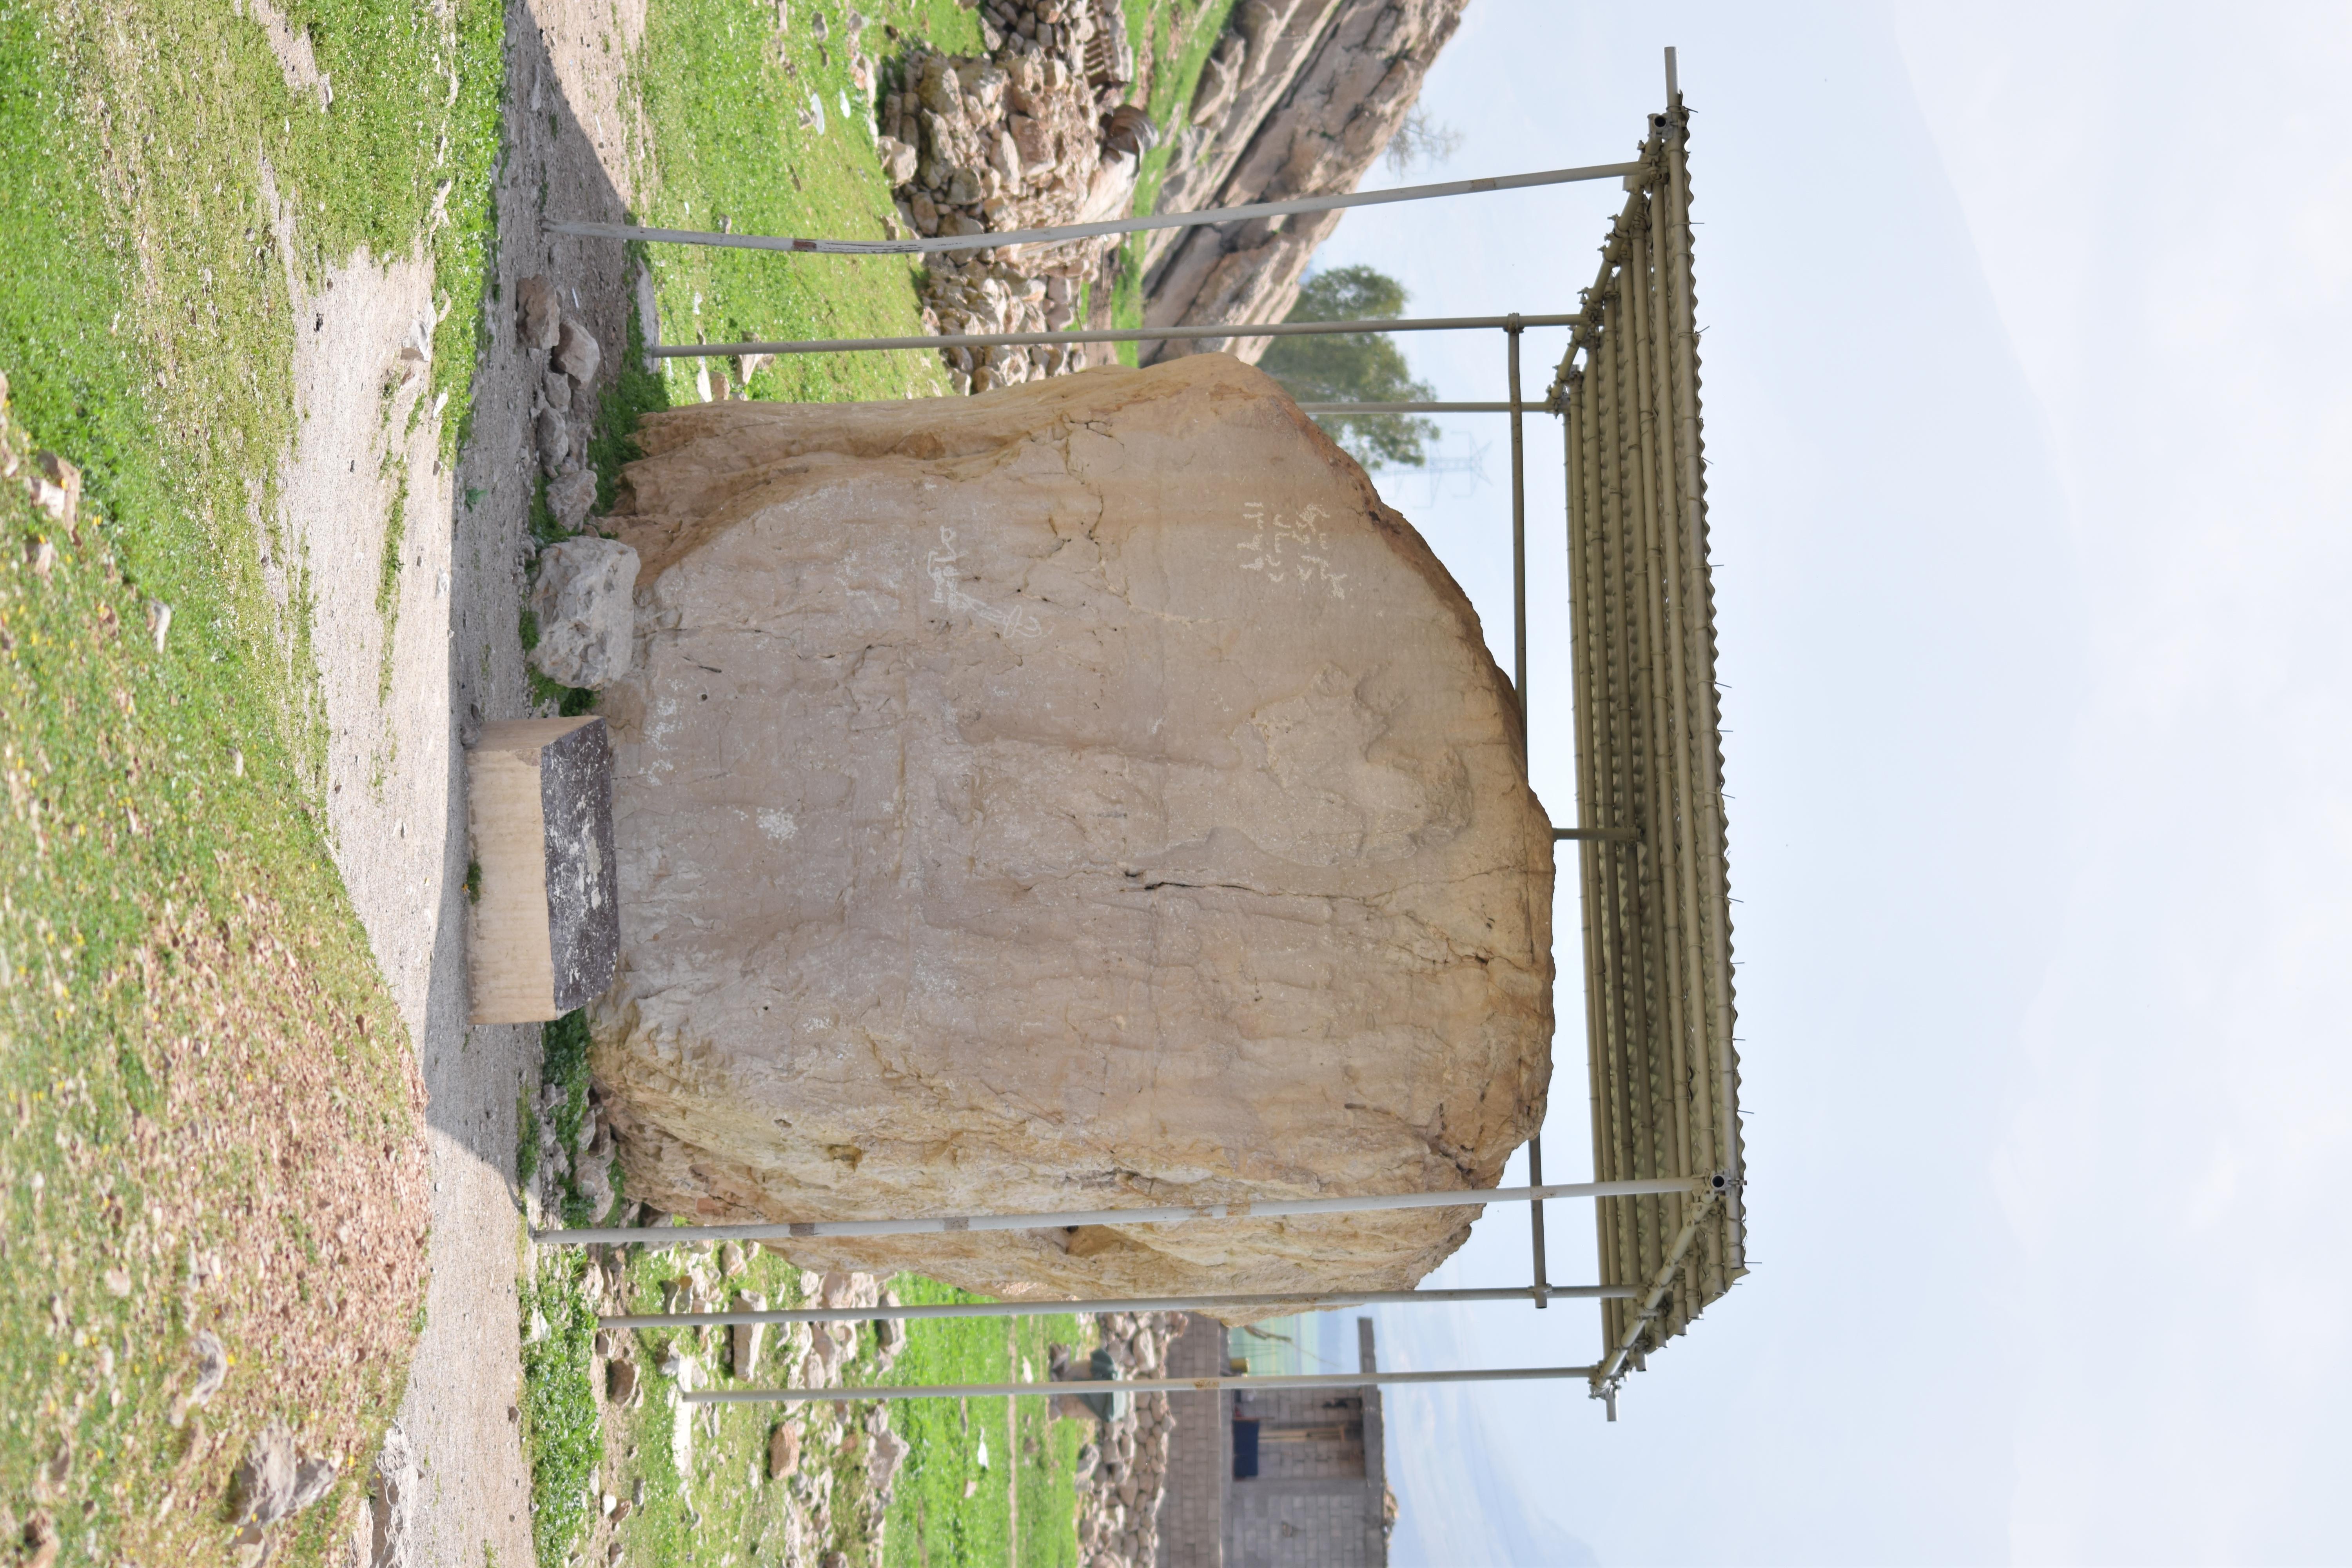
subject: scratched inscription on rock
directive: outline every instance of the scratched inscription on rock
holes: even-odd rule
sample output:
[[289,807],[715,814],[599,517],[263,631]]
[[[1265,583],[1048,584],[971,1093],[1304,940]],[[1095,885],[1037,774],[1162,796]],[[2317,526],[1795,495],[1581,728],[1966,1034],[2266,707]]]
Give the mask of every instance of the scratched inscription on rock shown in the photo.
[[1334,572],[1329,558],[1329,535],[1319,524],[1330,515],[1311,503],[1293,517],[1268,510],[1263,502],[1250,501],[1243,505],[1244,523],[1254,532],[1236,546],[1244,558],[1239,563],[1241,570],[1263,573],[1268,584],[1289,585],[1305,594],[1327,589],[1332,598],[1344,599],[1346,574]]
[[1034,614],[1018,605],[995,606],[975,597],[963,588],[955,530],[941,526],[940,547],[929,552],[926,568],[934,584],[933,603],[945,605],[950,613],[964,612],[1006,637],[1042,637],[1045,630]]

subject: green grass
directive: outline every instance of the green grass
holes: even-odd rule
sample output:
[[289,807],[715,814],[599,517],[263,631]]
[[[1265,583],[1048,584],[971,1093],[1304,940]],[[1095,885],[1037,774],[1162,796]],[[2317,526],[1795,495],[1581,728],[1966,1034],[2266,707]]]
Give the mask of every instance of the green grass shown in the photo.
[[[977,1568],[1013,1562],[1014,1496],[1018,1499],[1018,1560],[1024,1568],[1069,1568],[1077,1562],[1076,1455],[1092,1433],[1088,1421],[1050,1418],[1045,1397],[1013,1399],[905,1401],[894,1407],[893,1425],[911,1448],[898,1482],[886,1541],[888,1565]],[[1044,1379],[1050,1343],[1078,1344],[1080,1327],[1074,1317],[955,1320],[910,1324],[909,1342],[886,1381],[916,1384],[1022,1381],[1024,1358],[1031,1376]],[[986,1300],[936,1282],[906,1274],[893,1282],[903,1302],[917,1304]],[[988,1438],[990,1466],[980,1468],[978,1438]],[[1007,1404],[1013,1405],[1018,1440],[1008,1435]]]
[[[305,1441],[362,1448],[392,1415],[421,1293],[421,1224],[398,1205],[423,1202],[419,1103],[405,1038],[316,832],[264,697],[237,684],[242,659],[195,573],[144,572],[140,534],[93,509],[68,532],[27,505],[20,484],[0,485],[0,760],[8,802],[0,818],[0,1506],[26,1512],[40,1498],[36,1468],[70,1453],[69,1483],[48,1500],[79,1560],[208,1554],[217,1543],[221,1486],[244,1438],[273,1414],[289,1417]],[[197,1328],[215,1330],[244,1366],[204,1414],[209,1433],[167,1421]],[[388,1227],[392,1277],[331,1237],[336,1225]],[[349,1339],[329,1356],[299,1341],[303,1322],[342,1310]],[[159,589],[178,598],[163,653],[148,634],[143,605]],[[46,581],[27,561],[44,542],[57,552]]]
[[[594,1312],[583,1285],[584,1253],[547,1256],[519,1302],[525,1382],[524,1439],[532,1474],[534,1541],[541,1568],[556,1568],[590,1546],[596,1516],[583,1498],[604,1490],[632,1500],[631,1515],[616,1526],[627,1563],[671,1568],[740,1553],[745,1563],[779,1559],[791,1517],[815,1518],[822,1496],[830,1516],[818,1550],[844,1552],[854,1567],[998,1565],[1017,1559],[1026,1568],[1076,1568],[1076,1457],[1093,1423],[1049,1418],[1045,1398],[896,1402],[890,1424],[910,1446],[887,1508],[883,1557],[874,1554],[866,1522],[873,1502],[860,1434],[871,1404],[693,1407],[685,1466],[677,1448],[678,1383],[659,1371],[670,1351],[699,1364],[696,1386],[775,1386],[787,1383],[807,1343],[771,1330],[757,1367],[730,1369],[725,1330],[650,1330],[620,1334],[646,1384],[643,1403],[634,1410],[611,1407],[592,1383]],[[1044,1376],[1052,1342],[1080,1343],[1078,1321],[1059,1317],[916,1322],[893,1368],[881,1370],[873,1323],[860,1322],[842,1384],[1030,1381]],[[588,1104],[587,1033],[577,1013],[545,1027],[542,1086],[559,1091],[551,1121],[559,1159],[576,1162]],[[630,1311],[665,1311],[665,1288],[710,1248],[645,1247],[627,1257],[625,1292]],[[722,1300],[742,1290],[782,1308],[806,1304],[809,1277],[774,1254],[751,1247],[739,1277],[715,1279]],[[801,1477],[778,1482],[766,1475],[770,1436],[785,1418],[804,1423]],[[982,1300],[929,1279],[900,1275],[892,1285],[908,1304]],[[526,1104],[518,1163],[526,1180],[538,1155],[540,1126]],[[562,1205],[567,1224],[611,1218],[590,1214],[567,1173]]]
[[[772,5],[761,0],[654,0],[631,80],[656,131],[654,145],[641,149],[659,184],[641,223],[712,230],[725,221],[734,232],[882,238],[896,209],[873,149],[874,105],[850,81],[847,5],[814,0],[791,7],[792,30],[779,48]],[[651,263],[667,341],[714,342],[921,332],[911,258],[799,256],[696,247],[664,247]],[[937,355],[914,353],[779,358],[755,373],[751,395],[794,401],[831,401],[939,395],[946,382]],[[865,34],[869,50],[886,64],[897,50],[884,26],[954,51],[979,49],[977,16],[947,0],[881,5]],[[697,365],[734,376],[730,362],[663,361],[667,402],[698,401]],[[812,92],[824,108],[824,134],[799,123]],[[811,39],[809,19],[822,13],[830,29],[824,46]]]
[[[1161,132],[1159,143],[1139,160],[1134,212],[1152,213],[1180,133],[1186,123],[1202,69],[1224,28],[1234,0],[1124,0],[1130,39],[1147,84],[1146,108]],[[1112,312],[1115,325],[1132,327],[1143,324],[1142,279],[1148,235],[1129,235],[1122,248],[1123,266],[1113,291]],[[1119,345],[1121,363],[1137,363],[1137,344]]]
[[540,1568],[562,1568],[577,1546],[592,1514],[584,1497],[603,1460],[603,1436],[589,1373],[596,1315],[579,1282],[586,1263],[578,1250],[558,1250],[542,1257],[519,1292],[524,1387],[521,1432],[532,1476],[532,1531]]
[[[596,1405],[587,1384],[587,1337],[563,1338],[560,1324],[588,1322],[577,1264],[546,1268],[523,1312],[528,1337],[534,1306],[549,1331],[525,1346],[540,1562],[551,1568],[583,1543],[582,1492],[593,1485],[640,1502],[619,1529],[628,1563],[669,1568],[735,1555],[743,1563],[779,1559],[788,1515],[811,1512],[815,1471],[830,1470],[830,1523],[819,1549],[843,1552],[855,1568],[903,1564],[992,1568],[1013,1561],[1017,1494],[1018,1560],[1025,1568],[1076,1568],[1076,1453],[1091,1434],[1091,1422],[1049,1418],[1045,1399],[895,1402],[890,1425],[910,1445],[887,1510],[884,1558],[877,1562],[862,1521],[869,1496],[862,1442],[845,1450],[842,1439],[861,1429],[871,1405],[703,1405],[693,1415],[688,1467],[681,1470],[673,1440],[676,1384],[657,1370],[673,1345],[727,1386],[775,1385],[787,1376],[782,1338],[773,1334],[750,1379],[729,1378],[720,1330],[636,1331],[632,1352],[647,1384],[643,1405],[631,1411]],[[1023,1359],[1042,1378],[1049,1342],[1078,1340],[1074,1318],[916,1322],[893,1370],[879,1371],[873,1326],[863,1323],[843,1384],[1007,1381],[1020,1377]],[[799,1270],[770,1254],[754,1252],[743,1275],[725,1287],[761,1294],[778,1308],[803,1304]],[[628,1265],[631,1310],[662,1310],[663,1282],[684,1271],[680,1249],[642,1250]],[[778,1483],[764,1474],[771,1432],[786,1417],[805,1423],[801,1479]],[[930,1281],[903,1275],[893,1283],[906,1302],[977,1300]],[[580,1436],[602,1408],[601,1447]],[[1007,1403],[1017,1405],[1016,1426],[1007,1426]],[[990,1463],[978,1463],[983,1436]]]
[[[289,614],[268,596],[260,557],[278,553],[276,477],[298,434],[293,290],[363,247],[378,258],[431,255],[443,302],[428,396],[450,399],[444,452],[461,440],[476,352],[500,79],[502,11],[487,0],[460,0],[452,12],[341,0],[292,6],[336,88],[332,109],[287,88],[258,23],[217,4],[150,0],[118,5],[0,4],[0,371],[10,378],[13,450],[57,449],[85,471],[84,517],[69,531],[26,506],[20,478],[0,487],[0,763],[10,785],[0,836],[0,1512],[55,1516],[68,1561],[226,1561],[225,1482],[247,1436],[272,1415],[293,1421],[299,1441],[364,1455],[396,1402],[422,1305],[423,1167],[413,1058],[320,837],[325,740],[311,670],[307,568],[293,563]],[[236,1361],[220,1394],[182,1426],[167,1419],[197,1328],[217,1331]],[[273,1561],[319,1562],[357,1500],[358,1465],[333,1495],[284,1532]],[[163,651],[146,632],[151,600],[173,608]],[[64,1481],[37,1486],[36,1468],[64,1458]],[[46,542],[58,555],[45,580],[27,557]]]

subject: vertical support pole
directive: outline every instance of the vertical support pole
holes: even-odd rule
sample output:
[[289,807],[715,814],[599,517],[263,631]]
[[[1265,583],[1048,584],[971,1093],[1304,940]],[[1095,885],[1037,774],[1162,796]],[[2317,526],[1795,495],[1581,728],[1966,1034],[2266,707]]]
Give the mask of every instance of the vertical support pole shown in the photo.
[[[1521,317],[1513,311],[1507,321],[1513,521],[1515,690],[1518,703],[1523,763],[1528,758],[1528,743],[1527,570],[1524,447],[1520,364]],[[1540,1202],[1530,1205],[1533,1282],[1537,1308],[1549,1309],[1544,1217]],[[1540,1185],[1541,1149],[1539,1133],[1528,1142],[1531,1184]]]
[[1519,360],[1522,327],[1520,315],[1513,312],[1507,324],[1510,418],[1513,527],[1515,687],[1519,705],[1523,760],[1528,740],[1528,652],[1525,490],[1523,426]]
[[[1545,1225],[1541,1203],[1530,1203],[1534,1303],[1538,1310],[1548,1310],[1549,1290],[1547,1272]],[[1542,1156],[1539,1132],[1528,1142],[1530,1178],[1530,1185],[1542,1185]]]

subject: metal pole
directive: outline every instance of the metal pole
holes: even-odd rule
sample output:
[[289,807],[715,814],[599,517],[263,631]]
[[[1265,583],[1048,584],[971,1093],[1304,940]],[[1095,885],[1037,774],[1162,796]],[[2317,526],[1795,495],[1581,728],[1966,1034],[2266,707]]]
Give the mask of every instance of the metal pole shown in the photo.
[[[1552,1289],[1548,1281],[1544,1217],[1541,1202],[1530,1204],[1533,1281],[1530,1292],[1538,1310],[1548,1310]],[[1538,1188],[1542,1184],[1542,1153],[1539,1131],[1528,1141],[1530,1180]],[[1621,1289],[1611,1287],[1593,1287],[1589,1289],[1597,1297],[1601,1291]],[[1583,1293],[1565,1289],[1559,1293],[1565,1295]]]
[[[1316,1310],[1359,1307],[1526,1300],[1538,1293],[1530,1287],[1442,1290],[1366,1291],[1060,1300],[1042,1300],[885,1307],[606,1315],[598,1317],[600,1326],[622,1330],[814,1323],[1013,1318],[1113,1312],[1250,1310],[1264,1308]],[[1634,1286],[1545,1286],[1549,1294],[1579,1299],[1637,1299],[1643,1292]]]
[[905,255],[991,248],[1251,220],[1450,196],[1616,178],[1642,172],[1640,163],[1612,163],[1363,193],[1343,193],[1182,214],[1156,215],[1031,229],[877,241],[860,241],[736,235],[586,222],[557,222],[542,226],[546,234],[788,252],[849,255]]
[[1541,1199],[1642,1195],[1712,1190],[1715,1179],[1654,1178],[1627,1181],[1304,1199],[1236,1200],[1208,1204],[1065,1212],[891,1219],[642,1227],[598,1227],[534,1231],[532,1240],[541,1245],[639,1245],[658,1247],[705,1242],[893,1236],[1106,1226],[1177,1224],[1204,1220],[1288,1217],[1424,1208],[1465,1207]]
[[1595,841],[1640,843],[1642,835],[1637,828],[1567,828],[1553,830],[1554,841]]
[[1514,597],[1515,688],[1519,706],[1519,723],[1524,763],[1528,734],[1527,598],[1525,531],[1525,496],[1522,405],[1519,361],[1522,318],[1513,313],[1507,324],[1512,476]]
[[[1506,317],[1471,317],[1373,320],[1320,322],[1237,323],[1024,332],[948,334],[847,339],[659,345],[644,350],[646,358],[709,358],[836,352],[869,352],[967,347],[1064,345],[1079,343],[1202,340],[1229,337],[1289,336],[1495,329],[1507,326]],[[1580,326],[1585,319],[1580,313],[1522,317],[1523,326]]]
[[[1510,426],[1514,602],[1515,696],[1517,702],[1523,767],[1527,764],[1528,742],[1527,582],[1524,453],[1520,350],[1523,319],[1514,312],[1506,324]],[[1540,1310],[1549,1307],[1545,1220],[1539,1199],[1530,1205],[1530,1232],[1535,1306]],[[1528,1141],[1530,1184],[1543,1186],[1540,1131]]]
[[1205,1377],[929,1385],[876,1385],[826,1389],[765,1389],[688,1391],[679,1395],[684,1402],[698,1404],[785,1404],[940,1398],[1020,1397],[1065,1394],[1208,1392],[1224,1389],[1313,1389],[1547,1379],[1594,1378],[1600,1369],[1589,1365],[1578,1367],[1507,1368],[1433,1372],[1366,1372],[1302,1374],[1229,1375]]
[[1592,1380],[1596,1393],[1614,1377],[1648,1323],[1658,1315],[1658,1306],[1671,1284],[1704,1220],[1712,1208],[1716,1198],[1712,1194],[1695,1203],[1669,1253],[1656,1273],[1641,1307],[1605,1362],[1596,1370]]
[[1300,404],[1302,410],[1310,414],[1385,413],[1403,414],[1424,413],[1511,413],[1516,419],[1520,413],[1549,413],[1548,407],[1542,403],[1454,402],[1336,403]]

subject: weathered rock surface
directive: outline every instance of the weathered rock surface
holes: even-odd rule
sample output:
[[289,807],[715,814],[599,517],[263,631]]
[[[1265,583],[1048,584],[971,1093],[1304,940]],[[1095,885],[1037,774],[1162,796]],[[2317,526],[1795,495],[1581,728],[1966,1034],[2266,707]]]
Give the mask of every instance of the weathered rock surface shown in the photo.
[[[1457,28],[1466,0],[1243,0],[1217,52],[1232,79],[1230,97],[1205,104],[1200,94],[1222,91],[1225,75],[1207,70],[1193,102],[1201,122],[1183,141],[1159,193],[1156,210],[1172,213],[1353,191],[1403,122],[1437,54]],[[1146,323],[1153,326],[1284,319],[1296,300],[1298,283],[1317,247],[1335,230],[1344,214],[1331,213],[1160,232],[1148,243]],[[1227,350],[1255,362],[1268,341],[1261,338],[1142,345],[1146,362]]]
[[[667,1211],[751,1220],[1016,1211],[1488,1185],[1539,1120],[1549,1075],[1550,826],[1526,784],[1515,700],[1461,592],[1411,528],[1268,378],[1226,357],[1200,355],[1143,373],[1105,368],[966,399],[863,405],[706,404],[653,416],[614,525],[643,558],[638,669],[608,689],[625,931],[621,973],[593,1010],[594,1068],[635,1194]],[[1460,1243],[1468,1206],[1326,1219],[790,1243],[804,1266],[919,1270],[987,1291],[1100,1293],[1408,1286]]]
[[531,599],[540,638],[529,656],[531,664],[549,679],[572,687],[597,689],[620,678],[631,662],[634,630],[632,597],[639,569],[637,553],[625,544],[600,537],[584,536],[562,541],[541,552]]

